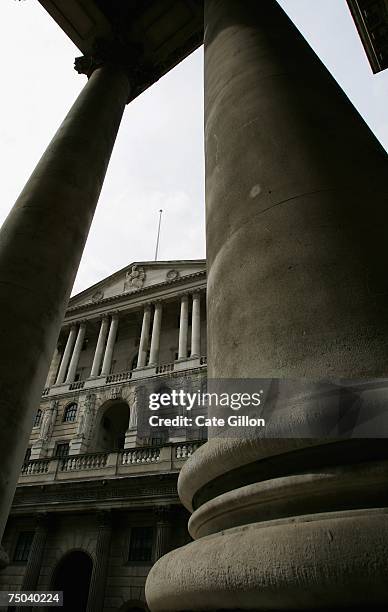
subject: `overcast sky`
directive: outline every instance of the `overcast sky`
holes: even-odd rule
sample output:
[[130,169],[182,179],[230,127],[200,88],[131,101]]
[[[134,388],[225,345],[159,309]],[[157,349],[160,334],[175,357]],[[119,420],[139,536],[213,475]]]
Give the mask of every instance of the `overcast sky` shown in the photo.
[[[78,292],[133,261],[153,259],[159,208],[164,210],[162,225],[159,259],[201,258],[205,256],[204,223],[203,88],[202,82],[203,52],[200,48],[166,76],[127,107],[125,113],[73,292]],[[85,82],[85,77],[77,75],[73,69],[73,59],[80,53],[43,9],[37,0],[0,0],[0,53],[3,60],[0,105],[0,155],[1,171],[0,224],[3,221],[44,150]],[[278,0],[296,24],[346,92],[384,146],[388,147],[388,71],[373,76],[344,0]]]

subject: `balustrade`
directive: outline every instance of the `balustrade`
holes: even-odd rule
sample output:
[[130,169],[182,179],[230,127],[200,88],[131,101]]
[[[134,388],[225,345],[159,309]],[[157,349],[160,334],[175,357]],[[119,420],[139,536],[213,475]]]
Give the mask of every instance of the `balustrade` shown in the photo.
[[160,459],[160,447],[149,447],[145,448],[129,449],[123,452],[121,456],[121,465],[136,464],[157,463]]
[[85,384],[85,381],[78,381],[71,383],[69,387],[69,390],[75,390],[83,388]]
[[37,460],[32,460],[24,463],[21,470],[21,475],[26,476],[38,474],[44,474],[48,472],[49,464],[51,459],[39,459]]
[[156,374],[160,374],[170,372],[174,370],[174,363],[170,363],[166,364],[163,364],[156,367]]
[[73,471],[104,468],[106,466],[108,455],[108,453],[96,453],[90,454],[69,456],[63,459],[60,467],[60,471],[64,472]]
[[195,442],[189,442],[182,444],[178,444],[175,448],[175,457],[178,459],[186,459],[190,457],[205,441],[197,441]]
[[119,373],[107,375],[105,383],[107,383],[105,384],[119,382],[123,382],[131,379],[132,375],[132,371],[125,371]]
[[[127,449],[121,452],[101,453],[91,453],[80,455],[71,455],[59,460],[55,457],[27,461],[22,465],[21,477],[36,477],[40,475],[46,480],[51,475],[51,480],[56,480],[61,473],[60,479],[64,478],[66,473],[80,472],[86,470],[102,470],[107,467],[110,476],[117,474],[117,469],[122,466],[128,466],[130,472],[130,466],[137,466],[155,464],[159,464],[161,469],[169,469],[165,461],[186,460],[205,442],[201,440],[197,440],[183,443],[167,444],[163,446],[152,446]],[[162,454],[163,449],[173,449]],[[69,474],[69,478],[75,477]]]

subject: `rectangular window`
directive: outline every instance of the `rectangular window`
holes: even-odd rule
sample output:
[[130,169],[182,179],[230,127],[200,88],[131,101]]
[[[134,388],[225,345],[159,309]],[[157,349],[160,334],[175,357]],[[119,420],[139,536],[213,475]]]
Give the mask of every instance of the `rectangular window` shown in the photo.
[[146,527],[131,527],[129,553],[129,562],[138,562],[143,563],[152,561],[152,554],[154,534],[154,529],[151,525]]
[[26,462],[30,461],[31,453],[31,448],[29,447],[28,449],[27,447],[24,458],[24,462]]
[[27,563],[29,554],[31,548],[34,535],[34,532],[21,532],[18,537],[17,543],[15,549],[13,559],[14,562],[23,563]]
[[57,444],[55,451],[55,457],[59,458],[63,458],[68,456],[69,452],[69,443],[59,443],[61,444]]

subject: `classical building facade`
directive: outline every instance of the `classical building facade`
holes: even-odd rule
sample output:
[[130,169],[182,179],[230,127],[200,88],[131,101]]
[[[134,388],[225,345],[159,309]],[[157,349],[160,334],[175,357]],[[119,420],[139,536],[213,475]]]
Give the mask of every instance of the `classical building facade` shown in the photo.
[[203,387],[206,383],[206,327],[205,296],[206,278],[205,261],[137,262],[114,274],[70,300],[39,407],[36,413],[27,451],[3,541],[11,563],[0,574],[0,590],[65,590],[65,610],[111,611],[116,610],[145,610],[144,582],[151,565],[164,553],[187,542],[187,513],[180,504],[177,493],[177,475],[182,465],[204,441],[200,429],[157,429],[149,435],[137,425],[148,411],[147,396],[142,390],[165,391],[174,385],[184,389],[189,384]]
[[[312,425],[315,438],[298,435],[248,439],[209,438],[182,467],[178,482],[179,497],[191,515],[189,529],[195,541],[170,551],[153,564],[146,581],[146,600],[151,612],[322,610],[386,610],[388,603],[388,549],[387,446],[380,430],[358,439],[342,426],[342,417],[386,411],[388,355],[387,155],[367,125],[276,0],[155,0],[124,2],[105,0],[39,0],[82,53],[74,68],[88,80],[36,167],[4,223],[0,235],[0,437],[0,535],[4,532],[36,411],[126,105],[200,45],[204,43],[204,105],[207,290],[208,379],[272,379],[279,390],[285,381],[295,380],[295,394],[287,396],[286,430],[293,419]],[[97,348],[108,333],[107,350],[93,350],[93,363],[83,363],[83,345],[89,328],[81,307],[63,338],[65,358],[56,378],[58,389],[80,400],[55,406],[52,388],[44,398],[50,406],[44,426],[49,432],[54,416],[80,414],[79,428],[61,434],[58,453],[86,451],[94,390],[76,379],[92,372],[109,378],[108,370],[136,357],[134,347],[123,356],[110,354],[119,324],[120,299],[109,302],[108,319],[93,324]],[[74,547],[94,521],[96,558],[91,580],[92,602],[101,601],[102,577],[111,569],[105,552],[116,537],[122,546],[125,538],[104,513],[97,518],[95,499],[88,523],[68,532]],[[362,24],[363,36],[376,35],[368,53],[377,53],[376,71],[386,65],[386,1],[356,2],[368,24]],[[26,485],[18,490],[31,495],[31,510],[67,476],[43,455],[54,450],[38,434],[31,450],[55,477],[54,484]],[[139,363],[156,369],[163,304],[158,303],[138,314],[146,330],[152,313],[153,331],[149,357],[140,336]],[[111,479],[93,484],[124,507],[120,490],[122,465],[108,452],[106,468],[121,472],[113,492]],[[48,528],[40,522],[31,546],[39,559]],[[60,501],[68,511],[88,489],[81,479],[71,499]],[[336,435],[324,436],[320,426],[327,415],[334,418]],[[123,282],[141,285],[147,270],[134,269]],[[131,428],[124,435],[125,453],[137,453]],[[25,586],[36,584],[38,568],[27,565]],[[334,387],[322,397],[313,384],[329,380]],[[166,349],[166,369],[178,347],[171,340]],[[114,578],[111,573],[107,583],[135,584],[134,577]],[[77,454],[63,463],[77,474]],[[21,508],[16,494],[11,520],[28,507]],[[178,305],[183,313],[196,302],[191,297]],[[49,583],[49,570],[43,570],[41,585]],[[25,540],[17,548],[17,556],[24,556]],[[140,594],[128,593],[125,601],[136,601]],[[0,565],[7,565],[7,556],[0,550]],[[122,445],[122,427],[114,439]],[[96,448],[108,443],[101,435]],[[144,575],[135,578],[143,585]]]

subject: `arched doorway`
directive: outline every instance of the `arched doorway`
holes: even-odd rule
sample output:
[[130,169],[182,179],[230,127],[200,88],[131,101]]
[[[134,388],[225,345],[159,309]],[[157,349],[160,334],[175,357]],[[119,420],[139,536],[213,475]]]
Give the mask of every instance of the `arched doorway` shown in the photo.
[[52,582],[52,590],[63,591],[63,612],[85,612],[86,610],[93,564],[91,557],[86,553],[82,551],[72,551],[64,556],[55,569]]
[[113,451],[123,449],[125,440],[125,434],[128,428],[130,411],[128,404],[121,399],[115,399],[107,402],[100,410],[100,419],[96,422],[95,443],[95,452]]

